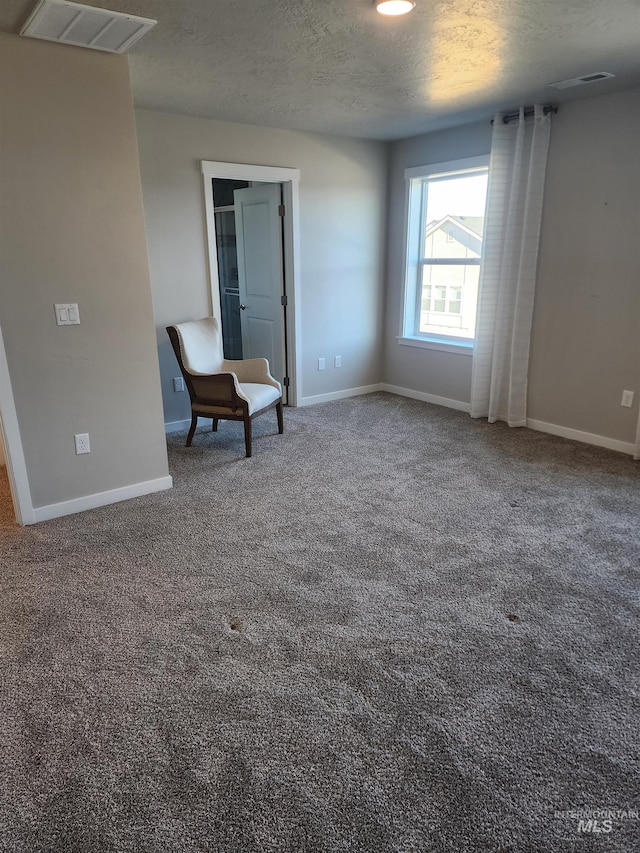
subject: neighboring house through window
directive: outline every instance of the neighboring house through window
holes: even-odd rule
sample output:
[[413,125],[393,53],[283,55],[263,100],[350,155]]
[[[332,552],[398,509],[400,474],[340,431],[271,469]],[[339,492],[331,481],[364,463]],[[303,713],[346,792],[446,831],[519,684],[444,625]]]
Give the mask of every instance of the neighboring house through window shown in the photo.
[[406,256],[403,322],[400,339],[401,343],[449,349],[453,347],[469,350],[473,344],[475,329],[488,174],[488,156],[405,170],[408,213],[407,217]]

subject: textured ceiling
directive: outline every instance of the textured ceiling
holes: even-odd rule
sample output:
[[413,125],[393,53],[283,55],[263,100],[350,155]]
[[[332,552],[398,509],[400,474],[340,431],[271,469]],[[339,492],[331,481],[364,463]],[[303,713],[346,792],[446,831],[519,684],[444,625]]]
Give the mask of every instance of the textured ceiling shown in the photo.
[[[488,117],[496,110],[531,103],[591,96],[640,85],[640,0],[420,0],[411,15],[393,20],[375,13],[371,0],[84,0],[85,4],[157,19],[159,24],[129,53],[136,106],[237,122],[382,139],[394,139]],[[1,0],[0,31],[17,33],[37,0]],[[599,71],[612,71],[617,78],[558,93],[548,83]]]

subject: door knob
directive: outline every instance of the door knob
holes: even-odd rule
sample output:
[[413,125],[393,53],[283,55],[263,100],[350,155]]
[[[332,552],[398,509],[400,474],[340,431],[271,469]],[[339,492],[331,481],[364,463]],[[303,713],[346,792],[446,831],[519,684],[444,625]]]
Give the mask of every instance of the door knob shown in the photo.
[[246,308],[245,304],[240,304],[240,309],[244,311]]

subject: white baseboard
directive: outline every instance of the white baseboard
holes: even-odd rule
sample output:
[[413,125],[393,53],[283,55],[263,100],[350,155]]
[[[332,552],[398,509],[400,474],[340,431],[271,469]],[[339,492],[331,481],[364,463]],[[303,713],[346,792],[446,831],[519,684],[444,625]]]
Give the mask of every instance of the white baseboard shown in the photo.
[[189,429],[191,422],[191,418],[187,419],[165,423],[165,434],[184,431]]
[[527,419],[527,428],[576,441],[624,453],[632,456],[634,452],[634,444],[607,437],[549,423],[534,419]]
[[[469,413],[471,404],[464,402],[385,383],[378,383],[324,394],[301,398],[300,405],[305,406],[381,391]],[[534,419],[527,419],[526,424],[527,428],[576,441],[616,451],[633,456],[635,449],[635,444],[595,434],[557,425]],[[190,419],[165,423],[165,432],[169,433],[188,430],[191,422]],[[37,514],[41,510],[33,510]],[[35,520],[41,520],[38,516]]]
[[[616,451],[633,456],[635,448],[634,444],[607,437],[549,423],[534,419],[527,419],[526,424],[527,428],[576,441]],[[470,412],[470,404],[464,402],[412,390],[388,384],[382,383],[380,390],[466,412]]]
[[357,387],[340,391],[306,397],[302,397],[299,402],[300,406],[304,406],[357,396],[376,392],[384,389],[381,384],[374,384],[370,385]]
[[171,475],[152,480],[146,481],[107,491],[101,492],[54,504],[33,508],[34,522],[40,522],[96,508],[137,497],[172,488],[173,484]]
[[385,383],[381,383],[380,390],[425,402],[446,407],[465,412],[470,412],[470,404],[465,402],[413,390]]

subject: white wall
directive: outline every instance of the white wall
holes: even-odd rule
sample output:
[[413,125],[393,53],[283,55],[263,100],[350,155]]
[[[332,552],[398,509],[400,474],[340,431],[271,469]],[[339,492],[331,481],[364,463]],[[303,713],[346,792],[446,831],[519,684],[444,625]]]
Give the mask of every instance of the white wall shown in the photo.
[[[0,302],[5,348],[34,507],[43,508],[168,477],[134,121],[127,58],[0,34],[0,147],[0,256],[3,265]],[[56,327],[54,302],[78,302],[81,322],[80,326]],[[91,454],[75,456],[73,434],[90,433]]]
[[[545,194],[530,365],[528,415],[531,419],[620,441],[633,443],[640,395],[640,289],[637,275],[640,268],[640,171],[638,145],[640,134],[640,90],[565,103],[553,117]],[[489,153],[491,130],[489,121],[393,143],[390,158],[390,207],[385,336],[384,380],[389,384],[468,403],[470,398],[471,357],[402,346],[395,340],[399,332],[403,256],[404,168]],[[635,390],[637,399],[632,409],[620,408],[622,389]]]
[[[381,306],[382,302],[386,176],[386,146],[382,143],[250,126],[138,110],[136,115],[154,305],[166,422],[187,418],[189,409],[186,394],[174,394],[170,380],[179,372],[165,332],[165,325],[210,314],[209,285],[201,160],[221,161],[296,168],[301,170],[300,193],[302,324],[299,337],[302,355],[301,397],[307,397],[377,383],[381,376]],[[317,358],[323,356],[328,360],[325,372],[317,372]],[[333,369],[333,355],[342,355],[342,369]]]

